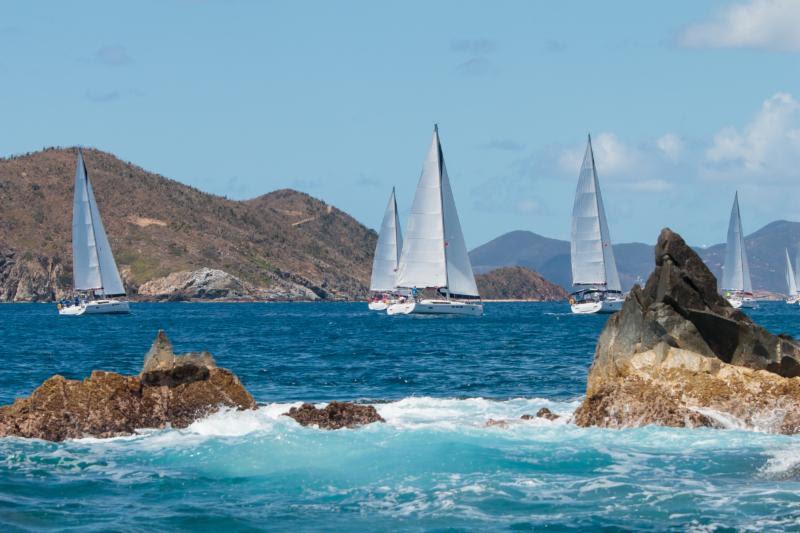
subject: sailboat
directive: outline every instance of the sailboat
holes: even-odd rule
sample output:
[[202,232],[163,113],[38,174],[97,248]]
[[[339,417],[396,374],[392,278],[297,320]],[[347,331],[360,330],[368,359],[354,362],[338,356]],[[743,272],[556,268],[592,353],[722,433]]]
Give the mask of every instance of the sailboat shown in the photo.
[[788,304],[798,304],[798,297],[797,282],[790,258],[788,253],[788,249],[785,249],[786,269],[786,276],[788,295],[786,302]]
[[751,308],[756,307],[752,292],[752,286],[741,221],[737,191],[733,203],[727,235],[726,254],[724,263],[722,288],[724,296],[734,308]]
[[370,310],[379,311],[386,310],[389,305],[396,302],[397,286],[396,280],[399,261],[402,248],[402,237],[397,208],[395,192],[393,187],[384,215],[375,250],[370,285],[370,290],[373,295],[368,305]]
[[58,304],[59,315],[80,316],[86,314],[117,314],[129,312],[129,302],[117,298],[126,295],[103,225],[86,169],[82,151],[78,149],[74,194],[72,233],[74,290],[77,295],[71,300],[63,301]]
[[577,314],[612,313],[620,310],[624,301],[618,273],[616,266],[594,158],[590,135],[581,168],[573,207],[571,235],[571,261],[573,286],[578,289],[570,295],[571,311]]
[[[409,314],[420,314],[435,315],[446,314],[479,316],[484,313],[461,228],[444,160],[437,126],[435,125],[430,149],[424,162],[406,228],[406,233],[398,266],[397,285],[400,290],[411,290],[410,298],[391,305],[386,309],[388,315]],[[436,289],[436,298],[425,298],[417,292],[421,289]]]

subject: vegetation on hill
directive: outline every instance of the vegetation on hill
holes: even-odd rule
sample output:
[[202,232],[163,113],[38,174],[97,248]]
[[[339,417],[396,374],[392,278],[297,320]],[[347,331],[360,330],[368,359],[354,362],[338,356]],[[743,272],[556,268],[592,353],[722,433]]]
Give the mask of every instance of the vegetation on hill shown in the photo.
[[[306,287],[322,298],[360,298],[366,295],[376,234],[345,213],[306,194],[291,190],[279,190],[248,201],[236,201],[209,194],[143,169],[99,150],[85,149],[84,154],[101,215],[126,286],[134,293],[139,285],[174,272],[210,268],[223,270],[256,286],[286,292],[286,287]],[[0,160],[0,203],[3,207],[0,219],[0,300],[42,300],[60,296],[71,287],[71,238],[72,194],[75,169],[75,149],[49,149],[39,152]]]

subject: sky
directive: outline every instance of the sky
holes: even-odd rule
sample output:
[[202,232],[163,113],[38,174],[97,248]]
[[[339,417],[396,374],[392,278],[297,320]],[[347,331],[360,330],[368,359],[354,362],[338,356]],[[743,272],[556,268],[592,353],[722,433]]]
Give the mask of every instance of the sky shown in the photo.
[[468,247],[474,247],[511,230],[528,230],[552,237],[568,239],[573,197],[587,134],[592,133],[596,162],[613,241],[654,242],[661,227],[670,226],[695,245],[724,242],[734,192],[738,190],[746,234],[776,219],[800,219],[800,0],[640,2],[450,1],[377,2],[141,0],[137,2],[77,1],[14,2],[3,7],[0,27],[0,158],[51,146],[93,146],[165,176],[229,198],[247,199],[285,186],[301,190],[343,209],[371,228],[378,228],[392,186],[396,186],[401,217],[408,212],[434,124],[438,122],[446,161]]

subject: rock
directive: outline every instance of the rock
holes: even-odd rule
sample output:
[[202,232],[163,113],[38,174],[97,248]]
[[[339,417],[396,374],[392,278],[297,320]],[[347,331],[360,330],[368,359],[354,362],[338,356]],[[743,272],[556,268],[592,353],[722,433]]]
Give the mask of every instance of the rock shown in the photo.
[[316,426],[322,429],[330,429],[353,428],[376,422],[385,422],[373,406],[344,402],[332,401],[325,408],[319,409],[308,403],[304,403],[300,408],[293,407],[282,416],[289,416],[303,426]]
[[27,302],[36,302],[53,301],[59,298],[66,297],[71,289],[71,276],[65,273],[60,257],[46,257],[27,252],[21,254],[14,250],[0,243],[0,301]]
[[538,418],[544,418],[551,421],[558,419],[560,416],[552,412],[547,408],[543,407],[537,411],[536,416]]
[[319,298],[312,290],[295,283],[276,277],[273,286],[269,289],[257,287],[221,270],[208,268],[202,268],[198,270],[174,272],[162,278],[155,279],[142,284],[138,289],[138,295],[146,299],[149,298],[175,300],[204,300],[213,299],[236,300],[263,300],[276,299],[315,300]]
[[0,407],[0,436],[16,436],[54,441],[91,436],[101,438],[132,434],[136,429],[173,427],[183,428],[223,407],[242,409],[255,409],[256,402],[231,371],[216,366],[211,355],[206,352],[176,356],[164,332],[160,331],[146,358],[145,367],[139,376],[126,376],[110,372],[94,371],[84,381],[70,380],[58,375],[49,378],[27,398],[17,399],[12,405]]
[[499,419],[495,419],[489,418],[485,424],[485,427],[494,427],[507,428],[509,424],[507,420]]
[[524,414],[519,418],[522,420],[532,420],[535,418],[543,418],[552,421],[560,418],[560,415],[555,414],[547,408],[543,407],[537,411],[536,415]]
[[799,430],[800,409],[800,345],[788,336],[772,334],[752,321],[747,315],[733,308],[717,292],[716,279],[694,251],[674,231],[663,229],[654,253],[656,265],[644,288],[634,286],[619,313],[610,317],[598,340],[594,361],[588,379],[586,397],[573,418],[581,426],[623,427],[656,424],[679,427],[712,426],[720,425],[718,413],[730,414],[743,422],[766,430],[793,433]]

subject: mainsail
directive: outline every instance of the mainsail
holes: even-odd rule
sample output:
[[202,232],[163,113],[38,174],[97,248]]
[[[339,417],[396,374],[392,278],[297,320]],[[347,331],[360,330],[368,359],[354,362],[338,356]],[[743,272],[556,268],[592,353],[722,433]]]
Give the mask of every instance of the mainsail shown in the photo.
[[735,196],[728,229],[725,261],[724,265],[722,289],[730,291],[740,291],[748,293],[752,293],[752,287],[742,228],[737,192]]
[[797,286],[795,274],[792,265],[787,249],[785,249],[786,269],[786,277],[788,292],[789,296],[797,296]]
[[106,296],[120,296],[126,293],[115,263],[99,212],[85,166],[82,152],[79,148],[75,180],[72,230],[74,288],[79,291],[93,290]]
[[424,163],[407,223],[405,239],[398,268],[397,287],[416,288],[432,287],[443,289],[454,295],[479,297],[479,295],[464,239],[443,157],[437,127],[435,127],[430,148]]
[[603,286],[609,291],[621,291],[621,286],[616,266],[607,222],[596,170],[591,141],[589,137],[580,173],[573,207],[571,237],[571,261],[573,285]]
[[400,253],[402,249],[402,236],[398,217],[395,193],[394,187],[385,211],[376,246],[373,263],[370,287],[370,291],[379,292],[394,290],[397,286],[396,280]]

